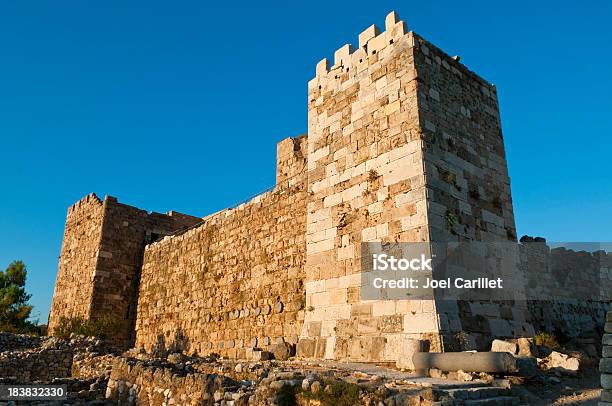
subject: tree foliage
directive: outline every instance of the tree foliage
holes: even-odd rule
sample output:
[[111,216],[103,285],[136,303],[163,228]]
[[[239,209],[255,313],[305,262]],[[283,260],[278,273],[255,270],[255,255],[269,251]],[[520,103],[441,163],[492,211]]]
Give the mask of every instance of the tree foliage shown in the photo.
[[0,331],[6,331],[21,332],[31,330],[33,326],[28,320],[32,309],[28,302],[31,296],[26,293],[25,286],[27,274],[26,265],[21,261],[13,261],[4,271],[0,271]]

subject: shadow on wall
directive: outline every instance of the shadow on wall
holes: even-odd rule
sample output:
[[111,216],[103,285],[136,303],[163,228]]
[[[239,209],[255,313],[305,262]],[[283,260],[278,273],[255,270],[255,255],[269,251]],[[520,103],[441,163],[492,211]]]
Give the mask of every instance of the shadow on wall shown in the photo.
[[189,338],[181,327],[174,334],[173,338],[166,344],[166,339],[164,334],[158,334],[157,337],[156,343],[152,350],[153,354],[157,356],[165,357],[169,354],[174,353],[187,353],[190,347],[190,342]]

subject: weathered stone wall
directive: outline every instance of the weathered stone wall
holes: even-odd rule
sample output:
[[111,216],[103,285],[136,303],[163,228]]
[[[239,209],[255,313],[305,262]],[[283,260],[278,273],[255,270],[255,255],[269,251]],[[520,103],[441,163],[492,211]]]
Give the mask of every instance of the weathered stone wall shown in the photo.
[[198,223],[202,219],[173,212],[167,214],[151,213],[118,202],[116,198],[108,196],[102,202],[94,193],[69,208],[54,297],[49,322],[49,330],[52,335],[62,317],[81,317],[85,319],[107,316],[112,318],[117,325],[112,333],[115,342],[123,346],[129,346],[133,339],[133,326],[137,301],[138,283],[144,248],[146,243]]
[[[136,404],[151,405],[173,404],[180,405],[213,405],[224,399],[225,393],[238,392],[241,383],[222,375],[191,372],[176,368],[173,364],[162,364],[154,362],[146,362],[125,358],[115,358],[109,382],[107,388],[106,397],[122,405],[132,405]],[[239,396],[234,398],[228,397],[227,401],[233,401],[237,405],[247,405],[248,396]]]
[[[295,343],[300,332],[304,305],[305,218],[307,194],[302,162],[298,138],[296,150],[292,140],[280,142],[291,147],[283,150],[283,162],[294,162],[285,168],[275,189],[233,209],[225,210],[206,218],[203,224],[183,234],[167,237],[146,247],[142,272],[136,330],[136,346],[151,350],[159,347],[184,349],[191,353],[205,353],[216,352],[223,355],[244,357],[248,348],[266,348],[280,340]],[[293,178],[286,178],[286,173],[294,173]],[[287,154],[296,155],[292,160]]]
[[552,332],[561,337],[577,337],[585,333],[596,331],[600,333],[606,321],[606,313],[611,307],[610,297],[612,290],[612,255],[602,250],[591,252],[584,250],[575,250],[562,247],[551,248],[545,241],[536,242],[528,241],[520,244],[522,270],[526,276],[525,281],[529,287],[529,299],[537,298],[538,300],[527,300],[531,321],[536,331]]
[[42,348],[42,349],[19,351],[7,351],[0,354],[0,377],[4,378],[13,377],[20,383],[30,383],[37,380],[44,381],[50,381],[55,378],[71,377],[71,372],[73,357],[73,351],[68,349]]
[[[456,57],[452,57],[415,34],[415,64],[418,80],[417,94],[420,124],[423,131],[425,176],[427,187],[427,217],[431,240],[436,242],[471,241],[490,242],[517,241],[509,178],[503,140],[496,88],[470,71]],[[460,301],[436,300],[436,310],[442,335],[451,343],[455,334],[461,331],[471,333],[477,347],[482,348],[487,346],[491,337],[510,337],[531,336],[533,332],[525,302],[497,303],[482,301]]]
[[41,337],[17,334],[2,332],[0,335],[0,352],[11,351],[18,351],[30,349],[38,346],[41,342]]
[[290,137],[283,140],[277,144],[276,182],[277,185],[283,185],[286,181],[288,186],[292,186],[304,179],[298,176],[304,172],[307,164],[307,135],[302,135],[294,138]]
[[[359,301],[360,269],[360,242],[479,241],[516,241],[511,196],[495,87],[477,76],[460,63],[412,32],[406,33],[404,23],[392,12],[386,19],[386,32],[380,33],[373,25],[359,35],[359,49],[353,52],[349,44],[336,51],[334,65],[328,70],[326,59],[317,66],[317,76],[309,84],[309,184],[313,194],[308,213],[307,304],[315,309],[307,313],[303,333],[305,351],[318,357],[381,360],[397,357],[406,338],[429,339],[430,349],[443,349],[438,336],[478,327],[483,335],[518,335],[531,333],[523,309],[518,309],[507,318],[502,320],[498,304],[494,314],[482,313],[487,304],[428,301]],[[473,321],[483,318],[490,324],[483,326]]]
[[351,45],[346,45],[334,53],[334,65],[329,69],[326,59],[317,64],[316,77],[309,82],[308,151],[308,183],[312,194],[308,205],[307,224],[306,301],[307,311],[299,349],[300,355],[308,357],[377,361],[395,360],[407,346],[405,340],[412,338],[429,338],[432,349],[439,348],[437,337],[438,327],[433,300],[400,301],[364,300],[360,297],[361,275],[361,242],[428,241],[426,194],[423,161],[423,145],[416,94],[417,84],[414,62],[414,37],[394,12],[386,18],[386,31],[382,33],[373,25],[359,35],[359,48],[353,52]]
[[146,244],[159,238],[202,222],[200,218],[185,215],[171,211],[167,214],[153,213],[120,203],[114,198],[106,197],[105,202],[105,214],[102,232],[103,237],[100,246],[99,257],[94,280],[94,289],[92,299],[92,309],[99,315],[111,315],[121,322],[118,333],[114,338],[117,343],[126,347],[133,344],[133,333],[137,304],[139,280],[144,249]]
[[59,322],[61,317],[79,317],[88,318],[91,311],[91,300],[93,292],[93,282],[102,232],[104,209],[103,203],[93,192],[68,208],[64,235],[59,262],[59,270],[57,276],[49,320],[49,332],[52,332]]
[[601,402],[599,402],[599,406],[612,406],[612,311],[607,313],[606,317],[605,330],[602,340],[602,357],[600,360],[599,368],[601,375],[601,387],[603,388],[601,394]]

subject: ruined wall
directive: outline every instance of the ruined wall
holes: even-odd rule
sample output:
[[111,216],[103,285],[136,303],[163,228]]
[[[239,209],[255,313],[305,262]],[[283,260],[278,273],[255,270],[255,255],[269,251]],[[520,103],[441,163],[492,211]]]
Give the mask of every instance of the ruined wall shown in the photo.
[[184,349],[191,353],[205,353],[216,352],[223,355],[244,357],[248,348],[266,348],[280,340],[295,344],[301,328],[304,304],[305,218],[307,197],[305,176],[300,155],[302,138],[296,139],[297,149],[291,139],[280,143],[288,148],[279,148],[279,162],[293,162],[296,166],[283,167],[283,174],[294,173],[293,177],[280,176],[281,183],[273,190],[233,209],[225,210],[206,218],[203,224],[183,234],[165,238],[146,247],[142,272],[136,329],[136,346],[150,351],[158,347]]
[[119,203],[116,198],[108,196],[102,201],[92,194],[70,207],[67,218],[64,242],[60,258],[60,264],[49,322],[49,328],[52,335],[62,317],[81,317],[85,319],[107,317],[113,320],[113,331],[109,332],[117,344],[128,347],[131,343],[137,297],[137,288],[145,243],[198,223],[202,219],[173,212],[167,214],[151,213],[134,207]]
[[606,320],[606,312],[611,309],[612,283],[612,253],[603,250],[591,251],[558,247],[552,248],[544,241],[537,242],[525,241],[520,244],[521,262],[521,271],[525,273],[529,299],[538,298],[538,300],[528,300],[527,304],[531,321],[536,331],[545,331],[554,333],[559,337],[576,337],[596,331],[601,332]]
[[283,140],[277,144],[276,182],[277,185],[283,185],[287,182],[287,186],[292,186],[297,183],[303,181],[303,177],[296,176],[304,172],[307,164],[307,135],[302,135],[298,137],[290,137]]
[[14,377],[18,383],[24,384],[36,381],[50,381],[57,378],[61,378],[70,377],[73,360],[73,351],[68,348],[61,349],[53,348],[40,348],[20,351],[7,351],[0,354],[0,377],[5,378]]
[[93,279],[97,264],[104,211],[103,203],[93,192],[68,208],[65,228],[59,263],[59,269],[56,279],[49,320],[49,329],[50,333],[57,325],[61,317],[79,317],[88,318],[91,310],[90,306],[93,292]]

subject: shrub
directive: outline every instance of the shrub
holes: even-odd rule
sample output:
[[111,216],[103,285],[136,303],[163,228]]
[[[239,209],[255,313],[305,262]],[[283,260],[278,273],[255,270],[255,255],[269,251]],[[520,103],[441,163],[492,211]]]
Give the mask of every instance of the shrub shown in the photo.
[[553,349],[559,348],[559,344],[554,334],[542,331],[541,331],[536,334],[535,341],[536,345],[540,346],[544,346]]
[[325,389],[315,393],[308,391],[302,392],[303,396],[309,399],[315,400],[320,402],[321,406],[352,406],[359,403],[361,389],[358,385],[341,381],[326,381],[323,386],[324,387],[329,386],[329,389]]
[[79,316],[70,318],[68,317],[62,317],[54,331],[54,335],[60,338],[68,339],[72,334],[95,337],[103,339],[107,339],[112,337],[120,330],[121,324],[115,317],[106,314],[87,320]]

